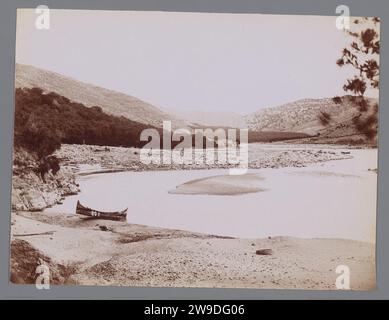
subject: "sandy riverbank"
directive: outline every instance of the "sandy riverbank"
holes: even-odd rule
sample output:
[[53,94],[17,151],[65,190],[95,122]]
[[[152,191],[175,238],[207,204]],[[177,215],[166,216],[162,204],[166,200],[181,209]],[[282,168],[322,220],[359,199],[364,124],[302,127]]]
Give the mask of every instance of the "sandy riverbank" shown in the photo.
[[[221,237],[176,230],[157,228],[110,221],[82,220],[75,215],[20,212],[12,214],[12,242],[15,248],[28,245],[37,250],[30,260],[30,266],[24,269],[19,265],[21,250],[14,250],[11,265],[13,274],[12,279],[17,282],[26,282],[28,272],[33,273],[37,264],[37,255],[51,261],[49,265],[57,272],[65,276],[57,276],[55,283],[63,283],[85,285],[151,286],[164,287],[203,287],[315,289],[336,290],[335,283],[337,275],[335,270],[338,265],[348,265],[351,271],[351,290],[371,290],[375,288],[374,245],[356,241],[336,239],[303,239],[284,237],[278,237],[263,239],[241,239]],[[262,249],[272,249],[272,255],[257,255],[256,251]],[[22,236],[31,233],[35,235]]]
[[178,186],[174,189],[169,191],[170,194],[204,195],[226,195],[224,196],[238,195],[250,193],[254,193],[264,191],[257,183],[265,179],[260,176],[261,175],[249,173],[251,174],[237,175],[222,175],[192,180]]

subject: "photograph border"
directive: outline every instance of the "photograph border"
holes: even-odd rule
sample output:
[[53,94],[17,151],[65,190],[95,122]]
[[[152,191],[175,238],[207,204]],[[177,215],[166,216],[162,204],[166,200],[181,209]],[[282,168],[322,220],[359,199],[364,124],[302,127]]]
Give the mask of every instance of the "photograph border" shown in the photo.
[[[283,0],[195,0],[191,1],[169,0],[113,0],[109,2],[101,0],[85,0],[75,1],[61,0],[43,1],[23,0],[17,1],[3,0],[0,5],[0,42],[1,46],[0,63],[1,94],[0,137],[1,141],[0,158],[0,271],[0,299],[93,299],[232,299],[389,299],[389,244],[389,214],[389,198],[385,196],[389,181],[389,127],[383,124],[389,121],[389,112],[386,107],[389,100],[386,84],[385,69],[389,69],[389,55],[385,53],[389,37],[389,28],[385,21],[389,18],[389,4],[384,0],[372,0],[368,2],[361,0],[338,1],[332,0],[325,1]],[[381,107],[379,113],[378,188],[376,261],[377,275],[377,290],[368,292],[270,289],[222,289],[178,288],[111,287],[88,286],[51,286],[49,290],[39,290],[33,285],[14,285],[9,280],[11,188],[14,103],[16,8],[34,8],[43,4],[53,9],[124,10],[192,12],[251,13],[301,15],[319,15],[334,16],[335,24],[336,8],[340,4],[349,6],[351,16],[377,16],[381,18],[380,91],[379,103]]]

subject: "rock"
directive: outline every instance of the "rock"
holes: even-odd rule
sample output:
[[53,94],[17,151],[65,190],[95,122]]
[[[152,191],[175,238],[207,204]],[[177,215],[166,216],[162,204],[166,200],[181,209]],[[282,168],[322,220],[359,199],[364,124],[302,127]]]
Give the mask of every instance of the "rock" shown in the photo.
[[51,206],[56,204],[59,201],[60,197],[56,192],[44,192],[42,195],[45,201],[47,206]]
[[79,188],[74,184],[72,184],[68,183],[63,189],[62,196],[67,196],[74,195],[78,194],[79,190]]
[[108,228],[104,225],[100,225],[99,227],[101,231],[108,231]]
[[24,210],[28,210],[28,209],[23,200],[22,193],[22,191],[18,189],[14,189],[13,187],[12,192],[12,201],[11,199],[12,206],[12,210],[22,211]]
[[256,250],[256,254],[259,255],[272,255],[273,253],[272,249],[258,249],[260,250]]
[[29,204],[29,210],[32,211],[40,211],[44,209],[47,205],[43,196],[42,197],[42,193],[36,190],[29,190],[29,191],[26,196],[25,196]]

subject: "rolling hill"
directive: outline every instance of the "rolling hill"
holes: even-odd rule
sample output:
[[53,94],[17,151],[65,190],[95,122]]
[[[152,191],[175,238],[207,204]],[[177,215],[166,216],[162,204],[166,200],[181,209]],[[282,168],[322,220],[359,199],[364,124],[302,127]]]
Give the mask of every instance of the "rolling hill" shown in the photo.
[[[122,116],[135,122],[161,128],[163,120],[171,120],[173,129],[180,128],[188,128],[192,130],[196,128],[216,127],[229,128],[243,128],[247,126],[251,134],[251,141],[268,141],[298,139],[303,139],[313,135],[317,141],[335,143],[339,140],[350,139],[365,143],[367,138],[356,129],[355,118],[364,119],[374,114],[375,110],[370,110],[366,113],[361,113],[352,100],[351,96],[342,96],[340,103],[335,102],[333,98],[313,99],[304,99],[278,106],[265,108],[251,114],[244,116],[231,112],[197,111],[187,111],[167,109],[165,111],[139,99],[129,95],[82,82],[53,72],[26,65],[16,64],[15,83],[15,88],[26,88],[39,87],[43,89],[45,93],[54,92],[76,102],[81,103],[87,107],[100,106],[104,113],[116,116]],[[324,123],[319,119],[324,115],[329,119],[328,123]],[[377,103],[377,99],[369,99],[369,105],[372,106]]]
[[[312,136],[316,136],[316,140],[328,140],[328,142],[353,137],[352,139],[362,140],[366,140],[363,134],[356,129],[356,119],[362,120],[375,114],[374,105],[379,102],[377,99],[369,98],[369,106],[367,112],[361,112],[356,105],[351,96],[346,95],[340,98],[340,103],[335,102],[333,98],[317,99],[304,99],[274,107],[266,108],[252,114],[245,116],[244,118],[250,130],[260,132],[293,132],[304,133]],[[328,123],[324,123],[320,121],[320,117],[324,115],[328,118]]]
[[43,89],[46,93],[51,92],[55,92],[73,101],[81,103],[88,107],[96,106],[100,106],[105,113],[117,116],[123,116],[133,121],[161,128],[163,120],[172,120],[172,127],[185,127],[187,123],[170,114],[164,112],[152,105],[139,99],[126,94],[81,82],[72,78],[53,72],[41,69],[28,65],[16,64],[15,73],[15,88],[27,88],[38,87]]

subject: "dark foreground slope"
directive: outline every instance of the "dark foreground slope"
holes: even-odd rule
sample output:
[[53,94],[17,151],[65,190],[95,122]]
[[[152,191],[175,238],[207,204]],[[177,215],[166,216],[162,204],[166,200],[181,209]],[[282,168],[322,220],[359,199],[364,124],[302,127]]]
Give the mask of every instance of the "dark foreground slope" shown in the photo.
[[71,101],[65,97],[53,92],[44,95],[42,88],[33,88],[31,89],[16,89],[15,104],[15,125],[14,129],[15,139],[15,146],[20,146],[28,148],[32,147],[36,151],[36,146],[40,145],[39,140],[46,139],[53,143],[86,144],[113,146],[140,147],[146,143],[139,140],[141,131],[153,127],[122,117],[115,116],[104,113],[99,106],[87,107],[83,104]]

